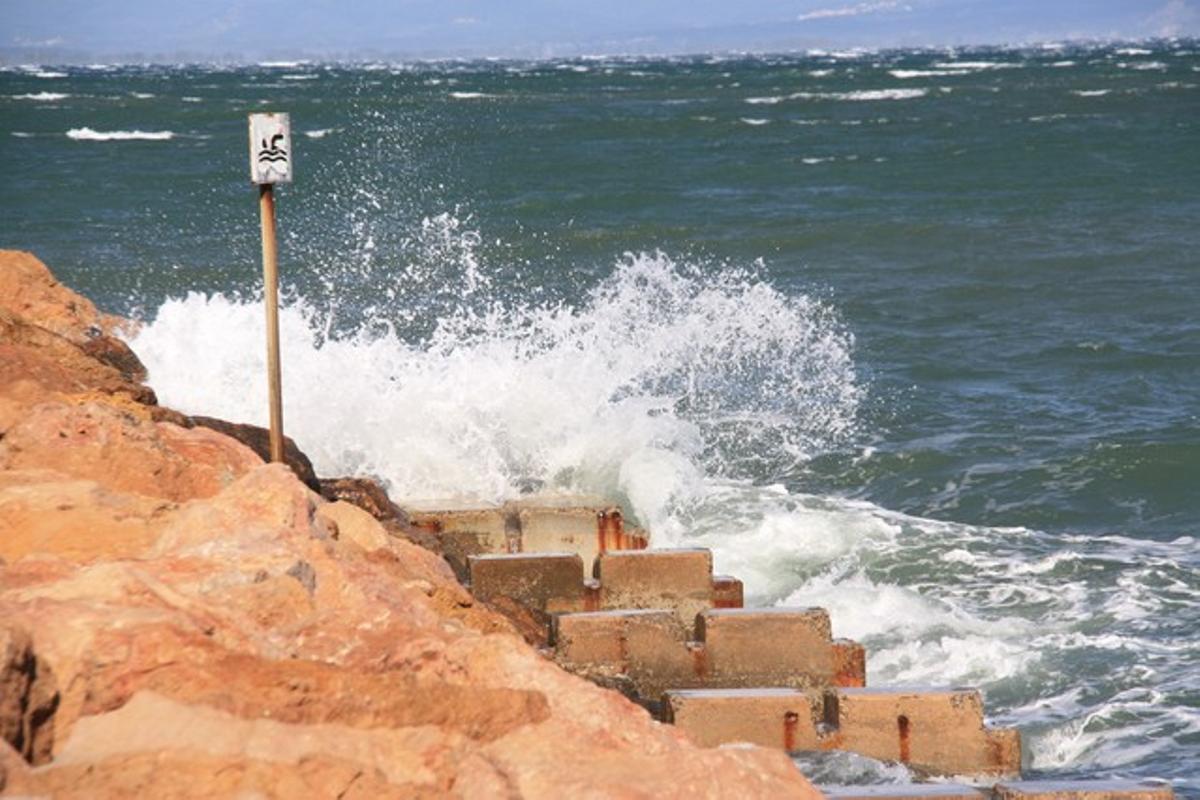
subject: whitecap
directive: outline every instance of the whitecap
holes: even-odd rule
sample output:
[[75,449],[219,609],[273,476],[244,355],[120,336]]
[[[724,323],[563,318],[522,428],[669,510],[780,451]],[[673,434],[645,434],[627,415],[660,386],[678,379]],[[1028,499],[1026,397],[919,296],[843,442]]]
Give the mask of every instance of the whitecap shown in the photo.
[[295,81],[301,81],[314,80],[318,78],[318,75],[305,73],[306,74],[286,74],[280,76],[280,80]]
[[11,95],[12,99],[21,99],[39,102],[54,102],[70,98],[71,94],[48,92],[37,92],[39,93]]
[[927,77],[959,76],[969,74],[971,70],[958,70],[940,69],[936,70],[898,69],[888,71],[890,75],[899,79],[907,79]]
[[130,96],[131,96],[137,99],[150,99],[155,97],[156,95],[152,93],[138,92],[130,92]]
[[746,98],[744,102],[751,104],[773,105],[781,102],[786,98],[782,96],[763,96],[761,97],[752,97]]
[[176,135],[171,131],[156,131],[126,130],[105,132],[94,130],[88,127],[69,129],[66,134],[69,138],[79,141],[115,141],[138,140],[153,140],[158,141],[171,139]]
[[325,129],[316,129],[304,131],[304,135],[310,138],[317,139],[323,138],[335,130],[331,128]]
[[963,71],[977,71],[997,69],[1017,68],[1024,65],[1008,62],[968,61],[943,61],[932,64],[933,68],[958,70]]
[[1072,90],[1071,93],[1080,97],[1097,97],[1104,96],[1110,93],[1113,90],[1107,89],[1101,89],[1099,90]]
[[763,118],[740,118],[740,121],[745,124],[752,126],[760,126],[768,124],[771,120]]
[[494,95],[481,92],[465,91],[454,91],[449,93],[449,97],[456,99],[480,99],[494,97]]

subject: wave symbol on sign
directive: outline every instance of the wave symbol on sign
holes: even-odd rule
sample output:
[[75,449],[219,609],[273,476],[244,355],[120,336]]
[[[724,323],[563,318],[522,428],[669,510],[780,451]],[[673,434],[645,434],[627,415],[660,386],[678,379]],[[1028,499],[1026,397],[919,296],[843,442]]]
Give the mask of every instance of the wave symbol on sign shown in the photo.
[[262,141],[262,147],[258,153],[257,158],[258,162],[286,162],[288,158],[287,151],[276,144],[281,140],[285,138],[284,134],[278,133],[271,137],[269,144],[265,137]]

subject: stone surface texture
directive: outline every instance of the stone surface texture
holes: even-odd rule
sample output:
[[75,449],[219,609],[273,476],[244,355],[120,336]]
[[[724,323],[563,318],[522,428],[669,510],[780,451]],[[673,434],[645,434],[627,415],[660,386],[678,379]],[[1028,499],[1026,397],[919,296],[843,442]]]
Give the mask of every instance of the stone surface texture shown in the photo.
[[207,426],[175,425],[181,415],[159,407],[117,339],[88,351],[82,345],[118,331],[119,323],[64,287],[31,254],[0,252],[0,794],[65,797],[173,797],[511,798],[820,797],[782,753],[757,748],[701,749],[624,698],[569,674],[526,644],[505,618],[473,602],[443,558],[391,530],[372,513],[320,497],[283,465],[264,464],[251,448]]

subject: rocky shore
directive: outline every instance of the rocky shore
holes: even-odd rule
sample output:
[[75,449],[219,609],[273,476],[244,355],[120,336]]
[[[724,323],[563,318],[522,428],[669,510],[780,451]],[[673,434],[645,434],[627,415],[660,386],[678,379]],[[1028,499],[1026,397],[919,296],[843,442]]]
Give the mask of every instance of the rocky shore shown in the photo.
[[59,283],[31,254],[0,250],[0,793],[60,797],[471,797],[820,797],[782,752],[750,747],[702,749],[619,694],[570,675],[527,643],[508,619],[473,600],[448,566],[375,486],[355,479],[318,478],[293,446],[289,466],[264,464],[262,431],[161,408],[135,354],[120,339],[122,323]]

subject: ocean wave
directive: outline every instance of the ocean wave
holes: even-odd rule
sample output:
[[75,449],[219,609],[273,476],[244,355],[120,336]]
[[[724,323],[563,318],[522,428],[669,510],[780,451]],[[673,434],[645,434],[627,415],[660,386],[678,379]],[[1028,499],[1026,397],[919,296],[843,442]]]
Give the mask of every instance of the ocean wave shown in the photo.
[[899,79],[907,79],[929,77],[957,76],[969,74],[972,70],[957,70],[941,69],[933,70],[903,69],[889,70],[889,74]]
[[78,141],[116,141],[139,140],[151,140],[155,141],[170,140],[177,135],[171,131],[143,131],[139,130],[97,131],[88,127],[69,129],[65,136]]
[[828,99],[859,102],[864,101],[891,100],[904,100],[920,98],[926,96],[929,90],[925,88],[903,88],[899,89],[859,90],[844,92],[820,93],[800,93],[794,96],[809,99]]
[[750,126],[761,126],[769,124],[771,120],[763,118],[746,118],[744,117],[739,119],[740,122]]
[[1097,97],[1104,96],[1110,93],[1113,90],[1107,89],[1101,89],[1099,90],[1072,90],[1071,93],[1080,97]]
[[72,95],[64,93],[44,92],[11,95],[12,99],[18,99],[29,100],[37,102],[55,102],[70,98]]
[[[381,476],[400,498],[465,494],[494,498],[513,496],[532,482],[620,496],[630,493],[647,516],[659,519],[672,501],[661,493],[686,492],[687,474],[748,474],[759,469],[783,469],[851,434],[856,423],[859,392],[850,355],[851,341],[828,306],[805,296],[786,296],[742,269],[702,271],[654,254],[628,257],[576,307],[485,306],[446,313],[429,341],[416,345],[368,329],[347,338],[320,340],[319,312],[304,304],[285,307],[281,316],[285,351],[295,354],[284,372],[290,430],[324,474],[372,473]],[[146,363],[162,402],[239,421],[261,421],[266,404],[261,384],[261,309],[225,298],[193,296],[165,303],[132,343]],[[458,269],[460,281],[471,271],[438,259],[398,279],[443,284]],[[478,275],[458,292],[465,298],[487,281]],[[304,391],[313,380],[331,388],[332,394]],[[450,253],[445,244],[431,243],[432,253]],[[403,423],[410,417],[425,420],[420,427]],[[385,438],[376,435],[380,425],[394,432]]]
[[474,91],[451,91],[448,96],[454,99],[481,99],[495,97],[495,95]]
[[156,95],[152,93],[140,92],[133,91],[135,92],[130,92],[130,96],[136,99],[153,99]]
[[933,68],[963,71],[979,71],[999,69],[1021,68],[1024,64],[1008,62],[970,61],[943,61],[932,64]]

